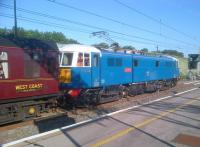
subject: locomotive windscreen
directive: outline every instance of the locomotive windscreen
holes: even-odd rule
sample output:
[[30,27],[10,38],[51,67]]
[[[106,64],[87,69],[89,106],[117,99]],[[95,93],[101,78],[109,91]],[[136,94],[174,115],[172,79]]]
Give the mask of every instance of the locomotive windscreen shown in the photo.
[[200,54],[189,54],[188,57],[189,55],[188,62],[188,68],[191,69],[197,69],[197,65],[199,61],[200,63]]

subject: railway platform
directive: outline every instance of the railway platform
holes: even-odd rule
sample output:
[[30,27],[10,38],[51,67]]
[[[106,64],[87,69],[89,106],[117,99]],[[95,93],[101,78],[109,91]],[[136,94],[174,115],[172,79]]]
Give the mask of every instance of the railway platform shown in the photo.
[[89,147],[96,147],[100,146],[105,147],[109,146],[113,147],[130,146],[163,146],[200,146],[200,89],[195,89],[188,92],[175,94],[174,96],[165,97],[150,104],[147,104],[142,106],[136,107],[110,114],[96,120],[86,122],[79,125],[74,125],[74,126],[48,132],[45,134],[39,134],[39,136],[31,137],[28,139],[23,140],[9,143],[2,146],[25,146],[32,147],[36,146],[45,147],[55,147],[53,146],[68,147],[82,146]]

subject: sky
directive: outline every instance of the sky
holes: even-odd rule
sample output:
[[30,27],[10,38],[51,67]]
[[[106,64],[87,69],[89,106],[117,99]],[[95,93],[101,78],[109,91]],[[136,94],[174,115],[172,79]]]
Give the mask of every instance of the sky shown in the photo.
[[[102,42],[111,43],[106,41],[104,38],[91,35],[92,32],[105,31],[108,37],[122,46],[131,45],[138,49],[147,48],[151,51],[155,51],[157,46],[159,50],[170,49],[176,50],[182,52],[186,55],[190,53],[200,53],[200,0],[101,0],[97,1],[93,0],[16,0],[17,8],[18,27],[22,27],[28,29],[43,31],[55,31],[64,33],[67,38],[71,38],[76,40],[83,44],[91,45]],[[13,13],[13,0],[0,0],[0,28],[12,28],[14,24]],[[40,15],[26,13],[20,9],[20,8],[40,13]],[[41,16],[41,13],[46,15],[51,16],[51,18]],[[53,16],[60,19],[52,19]],[[81,9],[81,12],[77,11]]]

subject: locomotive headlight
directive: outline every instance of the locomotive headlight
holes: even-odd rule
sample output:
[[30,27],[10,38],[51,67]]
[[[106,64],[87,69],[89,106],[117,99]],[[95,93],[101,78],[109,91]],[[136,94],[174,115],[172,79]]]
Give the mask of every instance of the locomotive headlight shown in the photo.
[[32,115],[36,112],[36,109],[33,107],[29,107],[28,112],[31,116]]
[[71,69],[67,68],[62,68],[60,69],[59,82],[64,83],[70,83],[71,81]]

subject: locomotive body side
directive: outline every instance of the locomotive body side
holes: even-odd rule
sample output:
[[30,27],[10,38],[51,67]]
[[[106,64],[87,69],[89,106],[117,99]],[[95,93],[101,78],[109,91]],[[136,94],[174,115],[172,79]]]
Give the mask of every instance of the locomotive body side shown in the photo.
[[156,57],[137,55],[133,55],[133,80],[134,78],[133,82],[135,83],[155,81],[162,80],[166,80],[175,79],[179,77],[178,61],[172,58],[166,57]]
[[39,68],[37,72],[35,72],[36,76],[27,78],[24,74],[25,69],[24,69],[26,66],[24,60],[24,54],[23,49],[19,48],[11,47],[7,47],[3,46],[5,47],[0,47],[0,53],[5,53],[7,57],[6,63],[8,68],[3,69],[8,73],[8,77],[0,79],[0,87],[1,91],[0,96],[0,103],[4,102],[3,101],[3,100],[7,101],[15,99],[19,99],[29,97],[34,97],[48,95],[53,94],[57,94],[58,92],[58,83],[56,79],[56,77],[52,77],[50,74],[46,73],[44,69],[40,66],[39,66],[35,64],[39,64],[33,61],[33,64],[37,67],[35,68]]
[[[0,105],[2,109],[0,111],[0,124],[2,124],[22,120],[39,115],[40,112],[45,111],[52,105],[54,105],[59,93],[57,77],[58,73],[58,56],[58,51],[55,49],[34,48],[30,43],[37,44],[43,44],[42,42],[34,40],[25,40],[27,39],[19,40],[11,40],[1,38],[0,45],[0,63],[3,68],[1,69],[0,84]],[[20,44],[14,44],[15,41]],[[45,47],[45,45],[43,46],[38,45],[41,47]],[[21,47],[21,41],[23,45]]]
[[128,54],[119,53],[111,52],[102,52],[101,60],[100,65],[101,63],[100,68],[101,86],[109,86],[118,85],[129,84],[133,82],[132,79],[132,71],[133,73],[132,66],[132,55]]
[[[170,87],[175,86],[179,75],[179,70],[177,64],[177,60],[171,57],[137,55],[133,54],[129,54],[116,52],[102,51],[90,46],[78,45],[66,45],[59,49],[61,53],[60,68],[60,87],[64,92],[67,99],[73,100],[87,105],[89,104],[109,102],[110,101],[119,99],[128,95],[133,96],[142,93],[150,91],[163,90]],[[87,60],[88,65],[85,65]]]

